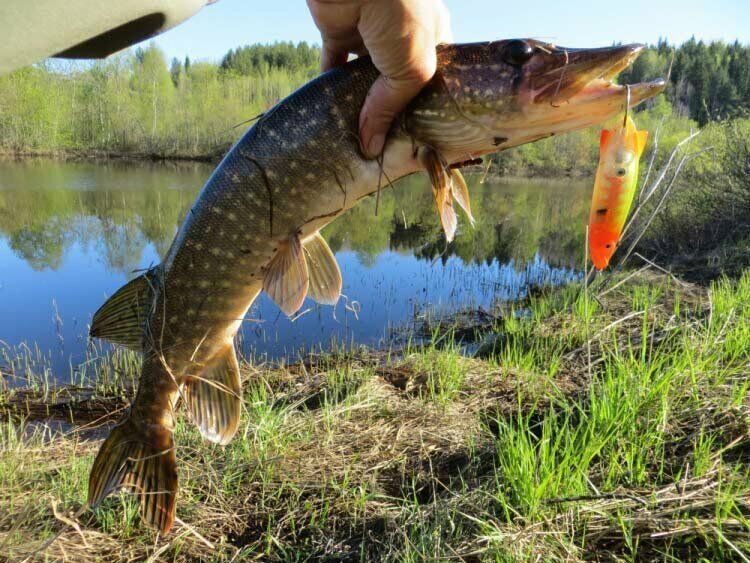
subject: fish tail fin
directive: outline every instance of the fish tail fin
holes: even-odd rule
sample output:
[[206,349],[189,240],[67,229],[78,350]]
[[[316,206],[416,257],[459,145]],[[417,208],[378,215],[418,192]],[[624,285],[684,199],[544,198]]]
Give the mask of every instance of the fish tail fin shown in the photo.
[[178,483],[173,437],[171,429],[164,425],[151,424],[146,426],[134,423],[132,417],[128,417],[114,428],[100,448],[91,470],[89,479],[88,502],[90,506],[95,507],[112,492],[120,488],[127,488],[139,497],[141,518],[150,526],[156,528],[163,534],[168,533],[175,519],[175,505]]

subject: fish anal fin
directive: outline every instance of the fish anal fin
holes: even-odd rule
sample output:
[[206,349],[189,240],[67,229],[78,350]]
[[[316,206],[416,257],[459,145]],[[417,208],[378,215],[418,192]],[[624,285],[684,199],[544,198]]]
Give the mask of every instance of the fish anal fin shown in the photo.
[[133,279],[118,290],[95,312],[90,329],[90,336],[104,339],[140,352],[143,347],[144,326],[152,306],[156,284],[159,283],[157,267]]
[[137,424],[129,417],[111,430],[110,434],[101,446],[92,467],[89,479],[88,502],[92,507],[96,506],[109,494],[120,488],[130,489],[139,499],[141,517],[149,525],[159,530],[164,534],[168,533],[175,519],[175,504],[178,486],[178,482],[173,438],[171,430],[166,426]]
[[239,367],[232,342],[228,342],[205,367],[199,375],[187,375],[183,389],[184,400],[191,420],[197,425],[203,437],[212,442],[225,445],[231,441],[239,426],[241,411],[241,394]]
[[419,153],[420,162],[426,170],[431,182],[438,212],[440,219],[447,241],[450,242],[454,239],[457,226],[457,218],[453,206],[452,183],[447,167],[439,154],[433,149],[424,146]]
[[342,276],[334,255],[330,248],[318,231],[313,236],[305,240],[303,244],[309,278],[309,296],[317,302],[322,304],[335,305],[340,297],[342,286]]
[[289,316],[296,312],[301,306],[308,291],[309,285],[309,276],[306,262],[300,241],[296,234],[279,243],[276,255],[270,261],[265,271],[263,282],[263,288],[277,305]]
[[471,211],[470,198],[467,185],[460,171],[452,168],[450,172],[452,181],[452,191],[453,197],[466,214],[472,226],[476,223]]

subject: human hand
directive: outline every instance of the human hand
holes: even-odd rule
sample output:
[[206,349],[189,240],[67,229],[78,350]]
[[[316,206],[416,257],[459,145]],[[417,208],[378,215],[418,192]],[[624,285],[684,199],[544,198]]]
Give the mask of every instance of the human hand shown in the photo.
[[360,143],[364,154],[372,159],[382,152],[387,132],[393,120],[432,77],[436,69],[436,44],[450,41],[449,16],[442,0],[307,0],[310,11],[322,37],[322,71],[346,63],[349,53],[361,55],[369,53],[374,64],[381,74],[371,88],[361,110],[359,122]]

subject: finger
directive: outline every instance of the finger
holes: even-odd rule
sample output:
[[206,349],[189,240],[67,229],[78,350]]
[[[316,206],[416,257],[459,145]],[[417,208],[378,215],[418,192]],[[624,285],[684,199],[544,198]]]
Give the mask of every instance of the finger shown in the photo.
[[439,3],[437,7],[435,30],[435,39],[436,43],[453,43],[453,37],[450,20],[450,15],[446,7],[443,3]]
[[427,51],[423,51],[424,56],[411,64],[401,76],[389,77],[380,75],[371,88],[366,99],[360,114],[360,140],[362,151],[367,158],[374,158],[382,152],[386,136],[393,120],[405,109],[408,104],[430,80],[435,73],[436,65],[435,49],[432,45]]
[[344,50],[334,48],[333,46],[324,42],[321,54],[321,70],[324,72],[331,69],[346,63],[348,58],[348,52]]

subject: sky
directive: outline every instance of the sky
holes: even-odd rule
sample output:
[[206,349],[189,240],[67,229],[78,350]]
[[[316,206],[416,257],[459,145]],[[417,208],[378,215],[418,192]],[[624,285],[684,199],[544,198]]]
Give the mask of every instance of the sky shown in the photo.
[[[614,42],[631,42],[654,43],[661,37],[665,37],[672,43],[680,43],[694,36],[699,39],[750,42],[750,0],[630,0],[625,2],[580,0],[535,0],[531,1],[475,0],[446,0],[451,16],[454,39],[458,42],[480,41],[516,37],[532,37],[569,47],[589,47],[609,45]],[[155,42],[164,50],[168,58],[176,57],[217,61],[230,49],[241,45],[286,40],[319,43],[319,36],[303,0],[221,0],[205,8],[188,21],[156,38]]]

